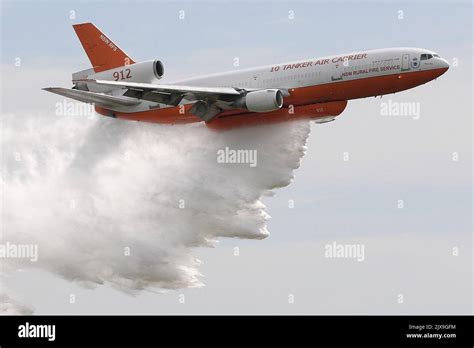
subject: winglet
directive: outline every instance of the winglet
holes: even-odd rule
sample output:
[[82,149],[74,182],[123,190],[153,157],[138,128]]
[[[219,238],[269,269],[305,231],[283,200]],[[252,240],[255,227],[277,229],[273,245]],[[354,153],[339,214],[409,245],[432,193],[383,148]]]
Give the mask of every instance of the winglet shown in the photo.
[[135,63],[133,59],[131,58],[113,42],[92,23],[81,23],[83,24],[72,25],[96,73],[122,66]]

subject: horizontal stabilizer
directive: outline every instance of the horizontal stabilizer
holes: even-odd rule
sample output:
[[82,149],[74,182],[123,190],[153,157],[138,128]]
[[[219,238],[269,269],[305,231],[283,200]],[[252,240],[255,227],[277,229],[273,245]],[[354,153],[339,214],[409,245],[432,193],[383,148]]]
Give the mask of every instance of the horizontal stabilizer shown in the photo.
[[114,107],[133,106],[141,103],[137,99],[126,97],[113,96],[104,94],[72,89],[56,87],[52,87],[48,88],[42,88],[49,92],[53,93],[86,103],[93,103],[99,106],[108,107]]

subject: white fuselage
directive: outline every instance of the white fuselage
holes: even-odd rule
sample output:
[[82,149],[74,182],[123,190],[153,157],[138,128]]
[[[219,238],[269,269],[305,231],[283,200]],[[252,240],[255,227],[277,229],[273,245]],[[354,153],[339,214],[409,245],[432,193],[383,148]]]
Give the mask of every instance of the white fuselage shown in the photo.
[[[279,64],[269,65],[246,69],[238,69],[231,71],[169,82],[167,84],[211,87],[229,87],[246,89],[279,88],[284,88],[289,90],[307,87],[354,80],[420,71],[445,68],[449,66],[445,60],[432,51],[416,48],[389,48],[372,50],[302,60]],[[128,110],[129,112],[149,109],[154,103],[143,101],[142,104]],[[183,99],[182,104],[190,103]],[[164,109],[168,105],[159,105]],[[120,90],[115,93],[119,94]]]

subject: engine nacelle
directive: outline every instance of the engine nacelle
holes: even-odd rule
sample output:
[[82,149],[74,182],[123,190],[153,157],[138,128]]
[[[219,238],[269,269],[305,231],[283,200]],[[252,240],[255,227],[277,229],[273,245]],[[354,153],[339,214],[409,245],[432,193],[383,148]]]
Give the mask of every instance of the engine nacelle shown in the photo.
[[[101,80],[117,81],[132,82],[153,83],[162,78],[164,71],[163,63],[159,60],[155,60],[153,61],[149,61],[127,65],[104,71],[87,76],[88,79]],[[111,91],[113,88],[109,86],[101,86],[91,83],[86,83],[87,90],[94,92],[99,92],[103,93]]]
[[248,93],[241,99],[237,103],[237,107],[244,107],[248,110],[252,112],[268,112],[280,109],[283,104],[283,96],[281,91],[277,89],[268,89],[264,90],[253,91]]

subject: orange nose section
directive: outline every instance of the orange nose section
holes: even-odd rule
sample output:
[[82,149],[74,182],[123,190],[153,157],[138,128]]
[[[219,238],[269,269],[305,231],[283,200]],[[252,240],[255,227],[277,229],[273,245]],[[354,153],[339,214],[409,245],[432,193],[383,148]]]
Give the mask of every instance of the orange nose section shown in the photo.
[[434,78],[436,78],[442,75],[448,71],[449,70],[449,66],[445,67],[444,67],[437,69],[435,69],[436,72],[435,73],[436,77]]

